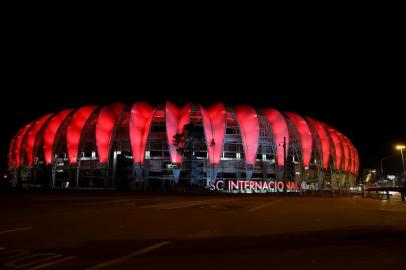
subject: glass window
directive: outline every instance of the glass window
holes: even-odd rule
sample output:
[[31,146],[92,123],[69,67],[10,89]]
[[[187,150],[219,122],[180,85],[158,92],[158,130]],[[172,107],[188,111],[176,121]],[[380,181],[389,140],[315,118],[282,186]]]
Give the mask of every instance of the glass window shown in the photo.
[[230,152],[224,152],[224,158],[236,158],[236,153]]

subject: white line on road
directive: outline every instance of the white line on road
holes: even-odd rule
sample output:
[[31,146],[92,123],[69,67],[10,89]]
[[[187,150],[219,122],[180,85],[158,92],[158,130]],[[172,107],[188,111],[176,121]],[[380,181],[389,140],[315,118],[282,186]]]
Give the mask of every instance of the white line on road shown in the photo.
[[201,205],[214,204],[219,203],[217,204],[226,203],[231,201],[235,202],[237,200],[225,199],[221,200],[217,199],[213,200],[202,200],[182,201],[163,203],[157,204],[144,206],[141,208],[152,208],[170,210],[185,208],[197,206]]
[[[62,255],[53,253],[41,253],[39,254],[34,254],[26,256],[21,257],[10,261],[5,264],[6,267],[15,268],[22,268],[34,265],[40,263],[48,261],[62,257]],[[23,263],[21,264],[17,264],[15,263],[20,262],[23,261]],[[41,259],[34,260],[32,260],[39,257]]]
[[276,200],[271,202],[263,204],[262,204],[258,206],[252,208],[247,211],[252,212],[253,212],[269,206],[272,205],[273,205],[280,202],[280,200]]
[[165,241],[158,243],[145,248],[126,255],[122,257],[108,261],[86,269],[87,270],[93,270],[102,268],[123,262],[131,258],[136,257],[159,248],[170,243],[169,241]]
[[176,209],[190,207],[205,203],[209,203],[213,201],[205,200],[207,201],[183,201],[163,203],[150,205],[144,206],[141,208],[150,208],[165,209],[169,210],[172,209]]
[[71,259],[76,258],[76,256],[69,256],[71,257],[62,258],[58,260],[56,260],[43,264],[30,268],[28,269],[30,270],[34,270],[47,267],[51,265],[63,262]]
[[18,231],[29,230],[33,228],[31,227],[25,227],[23,228],[19,228],[13,229],[2,231],[0,231],[0,234],[2,234]]

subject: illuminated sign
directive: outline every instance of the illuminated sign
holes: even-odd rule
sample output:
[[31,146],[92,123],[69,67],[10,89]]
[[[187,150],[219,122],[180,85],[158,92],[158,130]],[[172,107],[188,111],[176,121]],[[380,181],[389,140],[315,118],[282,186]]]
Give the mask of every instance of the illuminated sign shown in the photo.
[[297,183],[293,181],[284,182],[282,181],[257,181],[235,180],[211,180],[209,183],[209,189],[213,191],[243,191],[266,192],[283,192],[285,188],[289,192],[298,191],[299,187]]

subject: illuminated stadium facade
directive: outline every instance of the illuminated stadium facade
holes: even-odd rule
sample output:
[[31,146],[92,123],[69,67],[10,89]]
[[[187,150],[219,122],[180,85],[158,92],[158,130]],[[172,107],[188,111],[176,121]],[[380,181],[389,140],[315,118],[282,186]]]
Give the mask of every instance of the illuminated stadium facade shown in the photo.
[[248,106],[229,107],[219,103],[206,107],[190,103],[180,107],[170,102],[154,107],[144,102],[136,102],[128,105],[117,103],[104,106],[87,106],[77,109],[68,109],[55,114],[48,114],[28,124],[17,132],[10,145],[9,156],[9,168],[15,185],[36,185],[52,187],[138,189],[149,190],[182,187],[207,188],[212,179],[262,181],[288,181],[297,183],[300,187],[322,190],[338,189],[354,185],[359,167],[359,160],[357,151],[349,139],[339,132],[326,124],[309,117],[303,117],[291,112],[282,112],[269,108],[255,108]]

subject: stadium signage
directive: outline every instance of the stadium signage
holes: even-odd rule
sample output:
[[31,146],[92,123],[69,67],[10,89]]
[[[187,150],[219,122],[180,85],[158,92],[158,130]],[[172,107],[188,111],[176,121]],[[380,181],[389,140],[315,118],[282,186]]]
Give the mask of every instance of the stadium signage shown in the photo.
[[258,181],[236,180],[211,180],[209,183],[209,189],[215,191],[215,190],[220,191],[252,191],[256,192],[260,191],[273,192],[283,192],[285,189],[290,192],[299,190],[299,187],[296,182],[292,181],[285,182],[281,181]]

